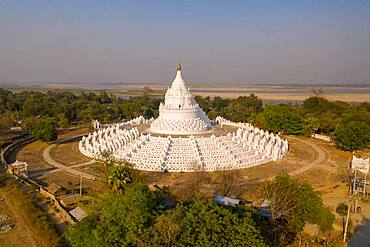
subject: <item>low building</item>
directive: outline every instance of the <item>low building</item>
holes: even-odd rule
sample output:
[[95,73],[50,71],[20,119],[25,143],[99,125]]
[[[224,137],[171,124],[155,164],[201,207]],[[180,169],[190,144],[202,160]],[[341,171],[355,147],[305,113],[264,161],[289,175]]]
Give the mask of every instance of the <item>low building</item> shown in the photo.
[[27,162],[21,161],[16,160],[15,162],[7,165],[7,172],[14,175],[21,177],[29,178],[28,177],[28,166]]
[[61,195],[63,190],[65,189],[61,188],[63,187],[55,183],[53,183],[49,185],[46,189],[48,192],[55,196],[57,196]]
[[73,195],[68,195],[60,197],[60,203],[63,207],[67,209],[74,208],[77,204],[77,203],[86,201],[87,199],[86,197],[79,194],[71,194]]
[[369,172],[370,166],[369,158],[364,158],[353,156],[351,163],[351,170],[352,172],[357,171],[362,172],[360,173],[367,174]]
[[23,131],[22,127],[11,127],[10,130],[12,132],[22,132]]
[[87,217],[88,214],[81,208],[79,207],[77,207],[68,212],[75,220],[79,222],[80,221],[84,218]]
[[214,199],[215,202],[220,205],[231,206],[245,205],[247,202],[243,200],[237,199],[232,198],[224,196],[216,195]]

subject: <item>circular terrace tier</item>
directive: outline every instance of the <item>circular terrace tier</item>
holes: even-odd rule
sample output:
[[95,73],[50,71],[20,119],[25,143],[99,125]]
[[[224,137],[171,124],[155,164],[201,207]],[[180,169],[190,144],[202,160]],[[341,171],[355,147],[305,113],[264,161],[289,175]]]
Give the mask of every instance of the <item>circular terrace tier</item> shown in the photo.
[[109,151],[115,159],[129,162],[133,164],[135,169],[150,171],[189,172],[199,170],[209,171],[238,169],[251,167],[282,158],[288,152],[288,142],[273,134],[254,127],[249,124],[241,123],[234,123],[220,117],[216,118],[215,122],[221,126],[233,126],[232,131],[225,134],[216,135],[182,136],[155,136],[150,133],[146,134],[138,130],[137,126],[148,124],[152,120],[145,120],[142,116],[127,123],[116,124],[110,127],[96,131],[83,138],[79,144],[79,148],[82,153],[89,157],[100,159],[103,152]]

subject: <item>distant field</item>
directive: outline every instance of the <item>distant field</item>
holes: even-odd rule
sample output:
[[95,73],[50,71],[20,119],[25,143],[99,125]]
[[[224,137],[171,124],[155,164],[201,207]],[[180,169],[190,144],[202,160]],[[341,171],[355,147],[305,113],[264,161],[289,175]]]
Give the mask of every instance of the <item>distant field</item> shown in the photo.
[[[239,96],[248,95],[253,93],[265,101],[263,103],[280,103],[289,101],[300,102],[309,97],[314,95],[313,88],[322,88],[323,96],[331,100],[338,100],[350,102],[370,102],[370,86],[325,86],[321,87],[313,86],[265,85],[194,85],[189,83],[188,85],[191,89],[194,95],[207,96],[213,97],[218,96],[226,98],[235,98]],[[126,97],[143,95],[145,89],[151,88],[151,94],[155,96],[162,97],[170,84],[171,83],[151,84],[92,84],[81,85],[76,86],[69,84],[43,84],[37,85],[13,86],[3,86],[11,90],[17,92],[25,90],[29,90],[45,92],[49,90],[58,91],[66,91],[78,94],[82,93],[91,92],[97,93],[102,90],[112,93],[124,98]]]

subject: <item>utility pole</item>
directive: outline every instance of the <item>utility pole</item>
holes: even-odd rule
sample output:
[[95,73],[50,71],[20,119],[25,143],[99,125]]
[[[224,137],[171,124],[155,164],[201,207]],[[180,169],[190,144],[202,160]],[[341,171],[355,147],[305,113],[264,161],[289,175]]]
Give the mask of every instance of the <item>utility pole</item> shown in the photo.
[[354,174],[353,185],[352,189],[352,193],[354,196],[356,185],[356,174],[357,170],[355,168]]
[[80,196],[82,196],[82,174],[83,176],[82,170],[82,166],[80,169],[81,173],[80,174]]
[[366,197],[366,186],[367,184],[366,183],[367,173],[365,173],[364,184],[363,193],[363,197]]
[[347,214],[345,227],[344,232],[343,241],[345,244],[346,238],[348,225],[349,219],[349,217],[351,205],[349,203]]
[[82,174],[80,174],[80,196],[82,196]]

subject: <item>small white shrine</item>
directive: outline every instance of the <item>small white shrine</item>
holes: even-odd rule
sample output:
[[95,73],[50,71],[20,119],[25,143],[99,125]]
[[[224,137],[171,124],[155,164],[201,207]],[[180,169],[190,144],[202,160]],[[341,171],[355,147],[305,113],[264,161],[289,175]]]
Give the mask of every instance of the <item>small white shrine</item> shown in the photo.
[[[155,119],[146,119],[141,116],[130,121],[112,125],[98,130],[82,138],[79,144],[80,152],[86,156],[100,160],[102,152],[109,151],[115,159],[128,161],[133,164],[136,169],[150,171],[187,172],[201,169],[207,171],[238,169],[256,166],[271,161],[275,161],[282,158],[288,151],[288,142],[273,134],[255,127],[247,123],[235,123],[221,117],[217,117],[212,124],[204,112],[195,101],[188,87],[187,89],[181,73],[181,66],[179,63],[176,77],[171,86],[166,93],[164,102],[159,106],[159,117]],[[149,125],[145,131],[139,129]],[[229,126],[226,132],[225,126]]]
[[351,171],[354,172],[356,170],[362,172],[364,174],[368,174],[370,167],[370,165],[369,158],[364,158],[353,156],[351,163]]

